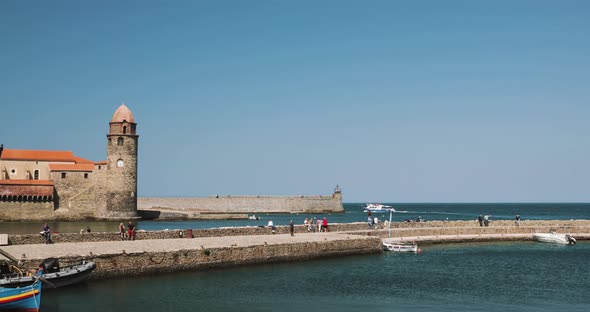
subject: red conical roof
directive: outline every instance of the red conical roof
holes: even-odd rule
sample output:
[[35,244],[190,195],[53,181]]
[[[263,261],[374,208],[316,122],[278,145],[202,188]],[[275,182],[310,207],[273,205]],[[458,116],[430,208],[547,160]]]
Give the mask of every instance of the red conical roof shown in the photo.
[[133,114],[132,113],[126,105],[122,104],[115,112],[113,115],[111,122],[121,122],[125,121],[131,123],[135,123]]

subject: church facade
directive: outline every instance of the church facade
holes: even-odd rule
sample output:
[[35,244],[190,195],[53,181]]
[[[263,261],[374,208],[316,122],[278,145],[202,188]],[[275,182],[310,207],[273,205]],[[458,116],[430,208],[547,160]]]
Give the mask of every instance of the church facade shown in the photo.
[[0,221],[35,220],[117,219],[137,218],[137,189],[138,137],[136,130],[137,124],[132,113],[127,106],[121,105],[114,113],[110,122],[107,137],[107,160],[95,162],[76,156],[70,151],[24,150],[7,148],[0,146]]

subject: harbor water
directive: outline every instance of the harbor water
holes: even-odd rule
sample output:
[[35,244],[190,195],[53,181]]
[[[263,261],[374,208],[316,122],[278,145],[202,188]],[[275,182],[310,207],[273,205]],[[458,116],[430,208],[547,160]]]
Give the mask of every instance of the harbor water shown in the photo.
[[44,291],[41,311],[79,312],[85,311],[337,311],[587,311],[590,304],[590,272],[587,268],[587,260],[590,256],[590,243],[582,242],[574,246],[568,246],[528,242],[503,242],[499,243],[477,243],[422,246],[423,252],[416,254],[385,253],[375,255],[355,256],[309,261],[259,265],[225,269],[106,280],[88,281],[84,285]]
[[[428,203],[424,204],[412,203],[382,203],[394,207],[393,221],[415,220],[419,217],[425,221],[444,220],[475,220],[479,214],[490,215],[490,220],[513,220],[516,214],[520,214],[523,220],[564,220],[581,219],[590,220],[590,203],[532,203],[528,204],[518,203],[499,203],[481,204],[459,203]],[[295,224],[303,224],[304,218],[321,218],[326,217],[330,223],[366,222],[367,213],[363,212],[363,203],[344,203],[345,212],[334,214],[257,214],[258,220],[198,220],[176,221],[137,221],[137,228],[141,230],[188,229],[213,228],[234,226],[262,226],[267,224],[268,220],[272,220],[275,226],[288,225],[290,220],[294,220]],[[90,227],[92,231],[105,232],[117,232],[119,222],[86,222],[49,222],[52,231],[63,233],[75,233]],[[19,234],[25,234],[38,233],[42,228],[43,222],[0,222],[0,233]],[[386,213],[372,213],[383,221],[390,216]]]

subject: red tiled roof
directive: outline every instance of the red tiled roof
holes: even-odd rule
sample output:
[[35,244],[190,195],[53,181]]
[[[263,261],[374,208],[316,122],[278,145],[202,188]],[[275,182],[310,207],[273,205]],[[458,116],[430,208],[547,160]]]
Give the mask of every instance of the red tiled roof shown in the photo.
[[49,167],[50,171],[93,171],[94,169],[94,164],[90,163],[91,164],[49,164]]
[[54,182],[50,180],[0,180],[0,185],[38,185],[53,186]]
[[67,162],[73,162],[77,164],[94,164],[94,162],[84,158],[76,156],[70,151],[59,151],[37,150],[26,150],[8,149],[4,149],[0,157],[0,159],[5,160],[17,160],[40,161]]
[[5,160],[21,160],[44,161],[75,161],[74,157],[75,157],[71,151],[58,151],[36,150],[26,150],[8,149],[4,149],[0,157],[0,159]]
[[100,161],[95,163],[95,165],[106,165],[108,164],[107,160],[103,160],[105,161]]
[[74,156],[73,158],[77,165],[78,164],[93,164],[95,163],[91,161],[77,156]]

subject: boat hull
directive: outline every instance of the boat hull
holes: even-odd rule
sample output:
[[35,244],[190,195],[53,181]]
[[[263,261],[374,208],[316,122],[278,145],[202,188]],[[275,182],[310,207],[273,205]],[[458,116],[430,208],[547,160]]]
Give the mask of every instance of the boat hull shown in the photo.
[[563,245],[575,244],[575,239],[568,235],[563,234],[549,233],[535,233],[532,238],[540,242],[558,244],[565,244]]
[[[54,288],[63,287],[79,283],[88,278],[92,271],[96,268],[96,264],[93,262],[87,262],[82,264],[63,267],[57,272],[47,273],[43,275],[44,279],[48,281],[50,288]],[[32,284],[35,279],[31,276],[20,276],[16,277],[7,277],[0,279],[0,287],[6,287],[10,288],[21,287]],[[43,283],[43,287],[48,287],[46,283]]]
[[383,249],[387,251],[402,252],[418,252],[418,248],[417,244],[401,243],[392,243],[384,242],[383,245]]
[[36,281],[32,284],[19,288],[6,288],[0,287],[0,311],[39,311],[41,296],[41,282]]

